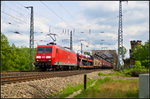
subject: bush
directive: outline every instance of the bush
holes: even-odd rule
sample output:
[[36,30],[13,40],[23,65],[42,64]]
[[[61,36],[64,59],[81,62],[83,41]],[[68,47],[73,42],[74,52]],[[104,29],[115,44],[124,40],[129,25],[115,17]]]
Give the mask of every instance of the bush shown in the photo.
[[20,47],[16,47],[15,44],[10,45],[7,38],[4,34],[1,34],[1,47],[2,45],[1,49],[2,48],[0,52],[1,52],[1,57],[2,55],[1,59],[2,63],[1,61],[1,71],[14,71],[25,70],[29,70],[30,66],[29,64],[30,60],[29,55],[29,48],[21,46],[21,49]]
[[149,68],[149,65],[150,61],[148,60],[144,60],[140,63],[147,68]]
[[123,74],[124,73],[127,75],[135,76],[139,76],[139,74],[143,73],[147,73],[148,71],[149,70],[144,67],[146,66],[141,66],[141,62],[139,61],[135,61],[135,66],[134,67],[123,70]]

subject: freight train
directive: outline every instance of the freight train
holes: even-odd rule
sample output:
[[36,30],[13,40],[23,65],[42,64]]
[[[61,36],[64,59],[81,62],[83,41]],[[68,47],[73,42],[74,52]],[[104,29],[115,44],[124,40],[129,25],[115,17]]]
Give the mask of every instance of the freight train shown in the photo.
[[112,64],[109,62],[101,58],[97,58],[90,55],[87,55],[76,53],[68,48],[62,47],[54,43],[50,43],[46,45],[38,45],[36,49],[35,64],[35,65],[37,69],[42,71],[53,70],[60,70],[77,69],[94,68],[100,68],[105,67],[112,68]]

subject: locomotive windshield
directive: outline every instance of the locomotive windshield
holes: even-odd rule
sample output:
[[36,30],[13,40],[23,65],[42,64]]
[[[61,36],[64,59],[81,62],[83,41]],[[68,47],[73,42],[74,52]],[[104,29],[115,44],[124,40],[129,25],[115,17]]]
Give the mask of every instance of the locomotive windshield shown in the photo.
[[52,47],[45,47],[45,53],[53,52],[52,51]]
[[40,53],[48,53],[52,52],[52,47],[38,47],[37,52]]

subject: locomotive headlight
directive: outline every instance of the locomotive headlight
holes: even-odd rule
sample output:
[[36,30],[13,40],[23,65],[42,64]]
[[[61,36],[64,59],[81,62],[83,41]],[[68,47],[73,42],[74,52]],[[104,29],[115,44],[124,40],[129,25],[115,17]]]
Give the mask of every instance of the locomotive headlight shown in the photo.
[[51,56],[46,56],[46,58],[51,58]]
[[36,58],[41,58],[41,56],[36,56]]

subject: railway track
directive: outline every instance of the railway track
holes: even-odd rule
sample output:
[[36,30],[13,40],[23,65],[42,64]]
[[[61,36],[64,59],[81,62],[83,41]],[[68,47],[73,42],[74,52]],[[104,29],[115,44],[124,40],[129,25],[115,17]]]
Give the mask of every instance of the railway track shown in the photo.
[[53,72],[55,71],[51,72],[53,71],[49,72],[5,72],[1,73],[1,85],[13,83],[27,81],[42,79],[48,78],[59,77],[63,77],[75,75],[89,73],[95,71],[102,71],[102,69],[94,69],[92,70],[82,70],[66,71],[59,71]]

